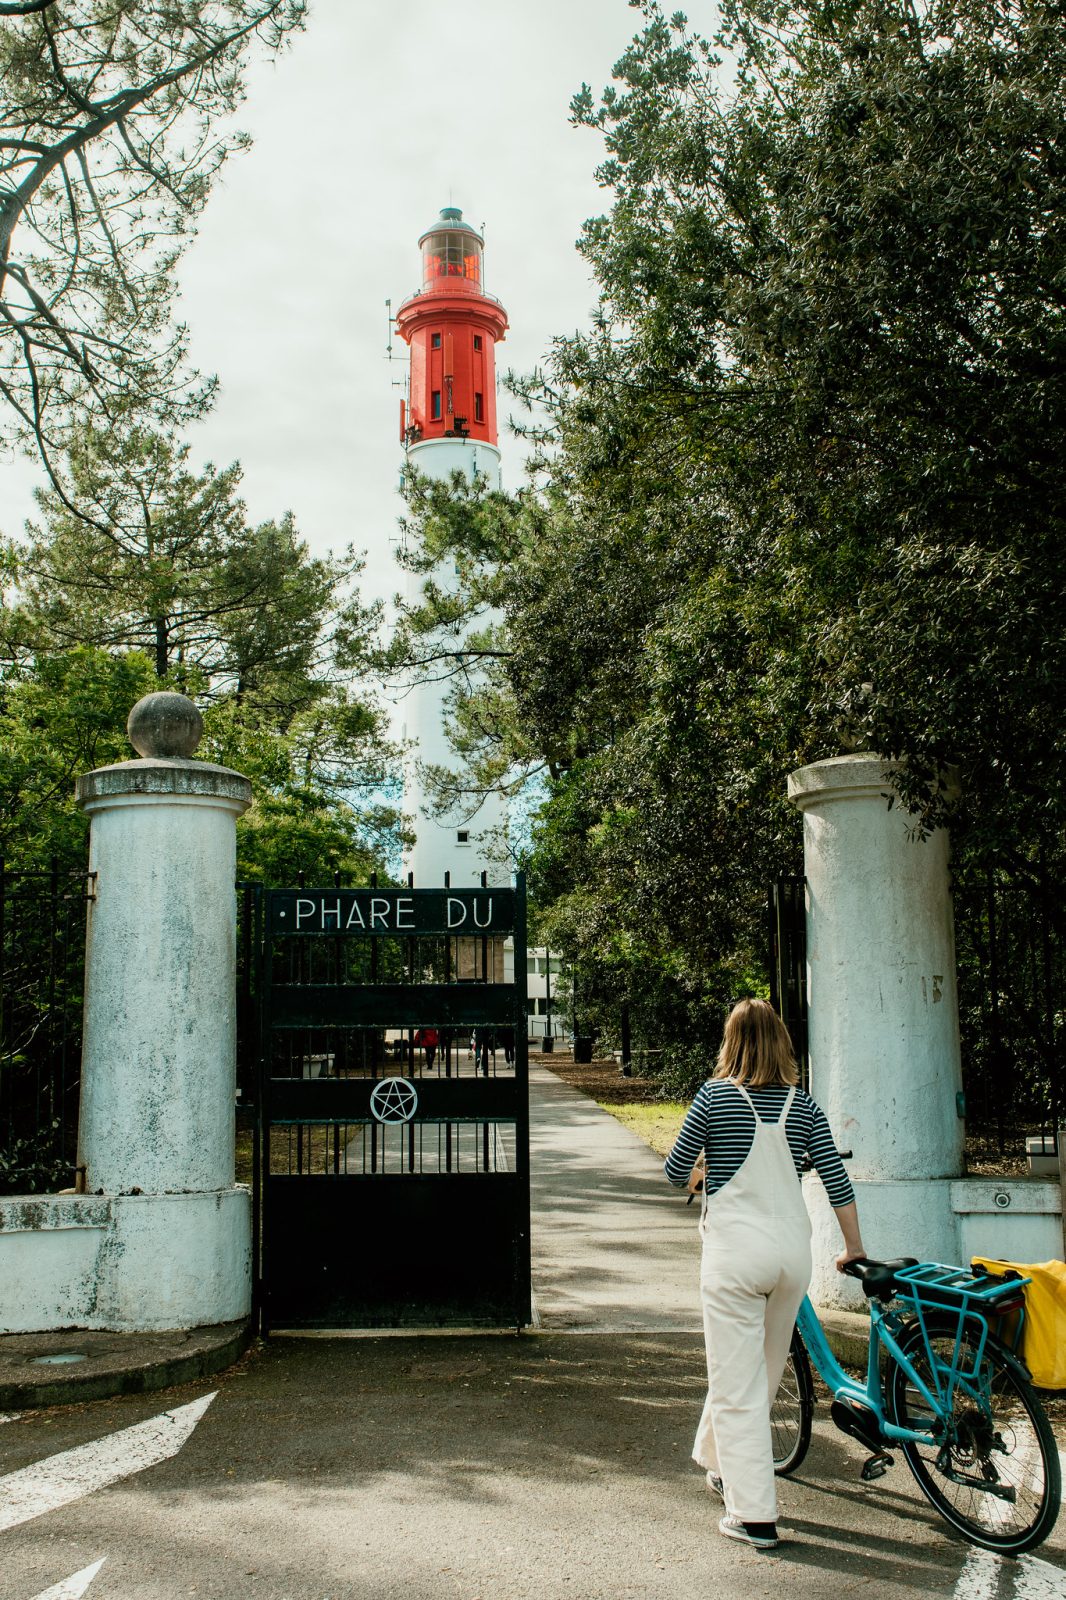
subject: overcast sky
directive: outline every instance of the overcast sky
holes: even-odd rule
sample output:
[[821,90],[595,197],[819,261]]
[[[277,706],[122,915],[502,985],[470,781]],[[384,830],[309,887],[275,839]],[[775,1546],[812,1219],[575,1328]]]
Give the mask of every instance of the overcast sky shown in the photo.
[[[182,317],[190,324],[194,362],[221,377],[221,397],[211,417],[191,433],[195,459],[243,462],[245,498],[256,522],[291,510],[315,552],[353,542],[369,555],[364,590],[389,595],[398,586],[390,560],[397,515],[399,382],[404,368],[386,362],[387,298],[396,306],[419,285],[418,237],[449,203],[486,231],[486,287],[503,301],[512,324],[499,363],[526,371],[542,357],[553,336],[586,324],[596,295],[574,244],[583,221],[607,204],[592,175],[602,152],[598,136],[569,126],[568,101],[584,79],[600,90],[641,19],[623,0],[450,0],[312,0],[307,29],[275,63],[253,68],[240,121],[255,145],[228,163],[182,266]],[[5,462],[4,528],[14,531],[29,511],[30,469]],[[505,485],[515,486],[522,475],[523,447],[505,436],[506,398],[500,408]]]

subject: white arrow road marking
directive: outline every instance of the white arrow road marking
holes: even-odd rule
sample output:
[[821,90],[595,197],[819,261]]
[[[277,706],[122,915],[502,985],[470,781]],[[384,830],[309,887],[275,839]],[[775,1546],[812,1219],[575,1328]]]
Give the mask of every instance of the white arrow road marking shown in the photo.
[[1049,1563],[1030,1555],[1024,1555],[1019,1559],[1014,1591],[1015,1600],[1061,1600],[1066,1588],[1066,1573]]
[[0,1532],[77,1500],[120,1479],[153,1466],[177,1454],[216,1395],[217,1390],[203,1398],[86,1445],[65,1451],[0,1479]]
[[34,1600],[80,1600],[103,1565],[106,1558],[102,1558],[97,1562],[55,1585],[40,1593]]
[[957,1581],[954,1592],[954,1600],[997,1600],[1000,1575],[1004,1565],[1003,1559],[989,1551],[974,1548],[969,1551],[966,1561]]
[[1014,1560],[1007,1560],[990,1551],[975,1548],[970,1551],[954,1590],[954,1600],[1061,1600],[1066,1590],[1066,1576],[1062,1569],[1027,1553]]

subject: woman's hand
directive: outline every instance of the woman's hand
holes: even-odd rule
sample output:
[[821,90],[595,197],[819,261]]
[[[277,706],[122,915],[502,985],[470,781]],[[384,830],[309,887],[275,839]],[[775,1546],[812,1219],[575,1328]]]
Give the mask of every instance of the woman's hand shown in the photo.
[[843,1272],[846,1265],[851,1261],[865,1258],[865,1252],[860,1234],[857,1210],[856,1205],[852,1202],[847,1205],[835,1208],[835,1214],[842,1234],[845,1247],[837,1257],[835,1263],[838,1272]]
[[686,1187],[690,1195],[698,1193],[702,1187],[705,1178],[706,1162],[705,1152],[700,1155],[692,1169]]

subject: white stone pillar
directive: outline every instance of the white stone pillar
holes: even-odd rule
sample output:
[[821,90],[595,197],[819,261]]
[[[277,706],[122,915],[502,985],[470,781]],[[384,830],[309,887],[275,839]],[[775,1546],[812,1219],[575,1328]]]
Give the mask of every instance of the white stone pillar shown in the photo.
[[250,1287],[250,1222],[247,1190],[234,1188],[235,1014],[235,822],[251,803],[250,782],[232,770],[190,759],[203,727],[197,710],[180,694],[148,695],[130,714],[130,739],[143,758],[96,770],[78,779],[77,800],[91,818],[90,869],[95,875],[87,938],[79,1154],[88,1194],[130,1198],[136,1204],[115,1204],[116,1239],[100,1281],[106,1326],[178,1327],[231,1320],[247,1313]]
[[[838,1144],[854,1153],[847,1167],[855,1185],[865,1246],[871,1255],[909,1255],[952,1262],[958,1249],[950,1183],[962,1170],[964,1126],[958,1110],[961,1078],[953,923],[948,871],[948,838],[944,829],[919,842],[914,821],[895,795],[880,757],[861,753],[819,761],[791,774],[787,792],[804,816],[811,1091],[825,1111]],[[857,1288],[832,1270],[831,1257],[840,1249],[838,1233],[819,1182],[810,1179],[807,1190],[816,1232],[814,1298],[821,1304],[855,1304]]]

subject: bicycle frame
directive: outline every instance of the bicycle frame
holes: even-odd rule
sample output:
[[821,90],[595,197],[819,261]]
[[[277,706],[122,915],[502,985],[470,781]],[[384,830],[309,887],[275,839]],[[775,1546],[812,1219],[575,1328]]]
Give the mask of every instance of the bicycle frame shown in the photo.
[[[895,1334],[904,1318],[897,1313],[884,1310],[877,1301],[870,1301],[870,1333],[866,1380],[865,1384],[853,1378],[842,1368],[830,1348],[811,1301],[805,1297],[797,1316],[797,1325],[813,1365],[836,1399],[861,1405],[875,1417],[882,1437],[887,1442],[942,1443],[953,1414],[955,1390],[961,1386],[974,1400],[980,1400],[974,1382],[959,1370],[960,1339],[956,1340],[955,1355],[944,1384],[936,1383],[943,1392],[933,1394],[899,1347]],[[928,1403],[939,1424],[936,1433],[903,1428],[888,1421],[884,1410],[880,1372],[880,1351],[882,1346]],[[934,1376],[943,1367],[929,1352]],[[980,1360],[974,1363],[974,1378],[980,1374]]]

